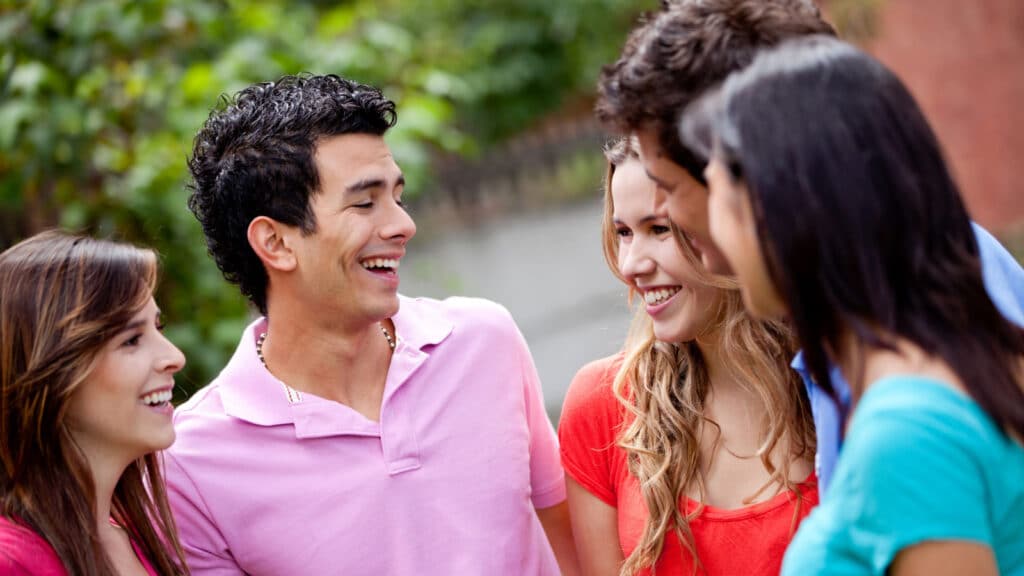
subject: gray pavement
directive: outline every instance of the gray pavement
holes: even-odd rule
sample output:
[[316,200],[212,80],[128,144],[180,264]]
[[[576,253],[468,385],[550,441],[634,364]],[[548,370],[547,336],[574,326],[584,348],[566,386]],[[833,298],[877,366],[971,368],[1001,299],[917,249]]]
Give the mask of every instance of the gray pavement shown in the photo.
[[539,213],[517,214],[490,219],[475,228],[457,229],[426,242],[413,239],[402,267],[400,291],[405,295],[441,298],[453,295],[483,297],[499,302],[510,310],[528,342],[544,387],[545,402],[552,421],[556,420],[568,385],[576,371],[587,362],[614,353],[622,344],[629,322],[625,287],[611,275],[604,262],[600,244],[601,205],[599,198]]

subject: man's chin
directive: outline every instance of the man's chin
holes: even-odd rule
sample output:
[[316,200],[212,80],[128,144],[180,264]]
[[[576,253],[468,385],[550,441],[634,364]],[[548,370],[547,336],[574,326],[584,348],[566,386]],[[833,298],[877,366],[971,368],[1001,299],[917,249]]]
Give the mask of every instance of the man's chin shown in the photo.
[[390,301],[382,304],[380,310],[380,314],[383,318],[382,319],[390,318],[397,314],[400,308],[400,300],[396,294]]
[[701,261],[704,267],[710,272],[717,275],[730,276],[735,275],[727,260],[721,252],[712,247],[701,252]]

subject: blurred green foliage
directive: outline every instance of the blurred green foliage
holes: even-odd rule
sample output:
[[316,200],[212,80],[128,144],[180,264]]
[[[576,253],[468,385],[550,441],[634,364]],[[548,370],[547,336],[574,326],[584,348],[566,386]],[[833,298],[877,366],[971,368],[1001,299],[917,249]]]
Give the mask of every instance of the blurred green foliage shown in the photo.
[[199,228],[185,205],[186,161],[193,136],[223,93],[234,93],[249,84],[297,72],[334,73],[380,86],[399,106],[399,123],[388,139],[410,182],[409,194],[430,194],[430,159],[437,153],[475,156],[591,91],[601,64],[614,59],[637,13],[647,6],[625,0],[351,0],[346,2],[263,0],[44,0],[20,1],[0,0],[0,250],[45,227],[60,226],[153,246],[163,257],[163,275],[157,298],[168,321],[170,338],[186,352],[189,363],[180,381],[185,396],[211,379],[226,361],[248,316],[247,306],[235,288],[226,283],[207,256]]

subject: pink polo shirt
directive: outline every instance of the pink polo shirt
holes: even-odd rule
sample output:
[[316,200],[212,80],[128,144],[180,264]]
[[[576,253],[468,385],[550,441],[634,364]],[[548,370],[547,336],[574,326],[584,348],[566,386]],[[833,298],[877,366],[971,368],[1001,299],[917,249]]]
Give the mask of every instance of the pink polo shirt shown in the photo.
[[556,437],[544,410],[538,378],[525,342],[506,309],[480,299],[453,298],[443,301],[401,298],[400,312],[393,318],[398,339],[385,385],[380,422],[371,421],[349,407],[305,393],[290,392],[259,363],[255,348],[256,336],[266,329],[263,318],[247,328],[235,353],[220,375],[175,412],[177,439],[165,458],[168,493],[192,574],[311,575],[556,575],[559,569],[534,509],[556,505],[566,499]]

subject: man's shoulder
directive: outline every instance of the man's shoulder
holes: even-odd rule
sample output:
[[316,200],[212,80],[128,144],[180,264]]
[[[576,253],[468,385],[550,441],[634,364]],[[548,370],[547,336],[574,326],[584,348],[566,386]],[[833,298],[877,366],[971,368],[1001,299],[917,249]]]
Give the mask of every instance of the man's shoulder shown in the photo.
[[409,306],[422,311],[431,311],[454,315],[467,314],[501,315],[511,318],[510,314],[504,306],[496,302],[484,298],[463,296],[451,296],[441,299],[426,297],[413,297],[403,296],[401,300],[401,306]]
[[208,413],[222,413],[224,409],[221,396],[222,375],[214,379],[214,380],[191,395],[188,400],[176,407],[174,415],[175,425],[181,420]]
[[402,301],[402,313],[417,317],[440,315],[445,318],[457,329],[470,327],[479,330],[493,330],[503,332],[517,329],[511,313],[501,304],[484,298],[457,296],[452,296],[441,300],[424,297],[409,298],[405,296]]
[[1024,327],[1024,270],[1019,262],[989,232],[976,223],[972,222],[973,228],[978,245],[986,289],[994,304],[1007,319]]
[[223,439],[230,435],[230,430],[238,426],[238,421],[227,413],[223,401],[221,376],[197,391],[184,403],[176,407],[173,418],[176,440],[168,450],[173,454],[179,454],[184,451],[188,451],[194,443],[205,444],[205,439],[212,438]]
[[216,376],[207,384],[195,392],[183,403],[176,407],[173,418],[176,430],[182,425],[195,419],[202,419],[208,416],[226,416],[231,396],[236,396],[243,391],[250,392],[254,387],[249,385],[257,375],[265,372],[256,355],[253,332],[266,330],[265,324],[266,320],[261,318],[251,324],[242,334],[237,348]]

